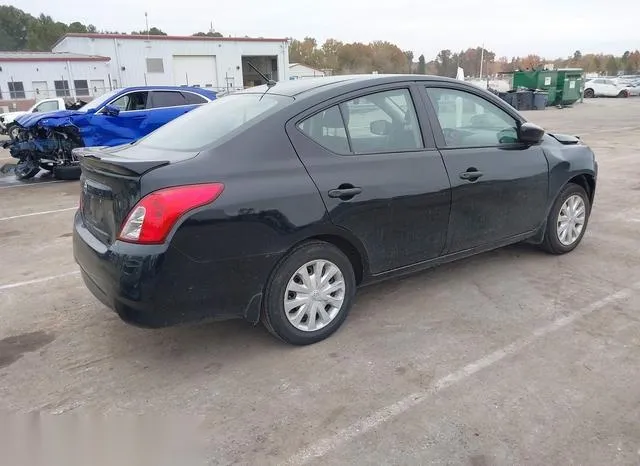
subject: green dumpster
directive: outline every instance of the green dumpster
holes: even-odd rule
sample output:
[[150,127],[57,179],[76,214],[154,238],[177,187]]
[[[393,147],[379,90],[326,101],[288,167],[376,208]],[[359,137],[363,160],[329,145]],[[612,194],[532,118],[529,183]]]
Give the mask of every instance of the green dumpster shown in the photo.
[[529,89],[534,89],[546,91],[548,94],[548,103],[549,105],[553,104],[556,99],[558,72],[554,70],[538,70],[534,71],[520,71],[514,72],[513,81],[513,88],[523,87]]
[[579,68],[567,68],[558,70],[557,89],[556,98],[553,104],[558,105],[570,105],[580,100],[583,86],[583,70]]

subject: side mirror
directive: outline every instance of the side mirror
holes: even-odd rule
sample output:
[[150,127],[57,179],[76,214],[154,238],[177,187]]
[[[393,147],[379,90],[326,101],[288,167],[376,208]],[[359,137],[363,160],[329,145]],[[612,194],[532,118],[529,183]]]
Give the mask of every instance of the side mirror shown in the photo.
[[118,116],[120,112],[120,108],[116,106],[112,105],[106,105],[104,108],[104,113],[109,116],[113,116],[116,117]]
[[525,122],[520,125],[518,129],[518,138],[520,142],[528,143],[533,144],[539,143],[542,139],[545,133],[544,129],[534,124],[529,122]]
[[383,120],[378,120],[370,122],[370,131],[372,134],[384,136],[390,134],[390,125],[387,121]]

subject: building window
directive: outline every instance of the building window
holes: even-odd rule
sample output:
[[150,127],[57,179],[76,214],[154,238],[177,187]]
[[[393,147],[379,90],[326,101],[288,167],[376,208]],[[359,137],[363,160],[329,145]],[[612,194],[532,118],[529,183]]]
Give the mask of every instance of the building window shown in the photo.
[[76,96],[88,96],[90,95],[89,91],[88,82],[87,80],[74,80],[74,84],[75,92]]
[[64,80],[56,80],[58,81],[54,81],[54,85],[57,97],[67,97],[71,96],[68,81]]
[[12,81],[13,82],[8,82],[9,93],[10,95],[10,99],[24,99],[26,98],[23,84],[22,82],[18,82]]
[[163,60],[162,58],[147,58],[146,60],[147,72],[150,73],[164,73]]

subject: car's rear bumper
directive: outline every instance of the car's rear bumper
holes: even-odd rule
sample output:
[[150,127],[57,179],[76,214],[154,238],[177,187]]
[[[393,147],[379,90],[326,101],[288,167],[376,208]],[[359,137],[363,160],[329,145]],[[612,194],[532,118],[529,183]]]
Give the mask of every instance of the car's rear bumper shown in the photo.
[[80,265],[82,276],[87,287],[101,302],[116,312],[125,322],[144,327],[162,327],[197,321],[212,319],[243,318],[256,323],[259,316],[262,293],[270,270],[277,259],[272,256],[263,256],[213,262],[196,262],[173,247],[165,245],[136,245],[118,241],[109,246],[104,245],[85,227],[80,214],[76,213],[74,222],[73,245],[75,261]]

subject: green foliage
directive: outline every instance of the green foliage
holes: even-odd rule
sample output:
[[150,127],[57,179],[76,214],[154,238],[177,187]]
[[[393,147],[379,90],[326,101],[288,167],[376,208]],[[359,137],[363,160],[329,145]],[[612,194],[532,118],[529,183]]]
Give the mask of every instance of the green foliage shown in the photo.
[[148,32],[146,30],[138,31],[133,31],[132,30],[131,35],[160,35],[165,36],[168,34],[156,27],[151,27]]
[[193,36],[202,37],[223,37],[223,36],[220,32],[216,32],[211,31],[207,32],[198,32],[194,34],[193,35]]
[[420,74],[426,74],[426,63],[424,55],[420,55],[418,59],[418,64],[417,73]]

